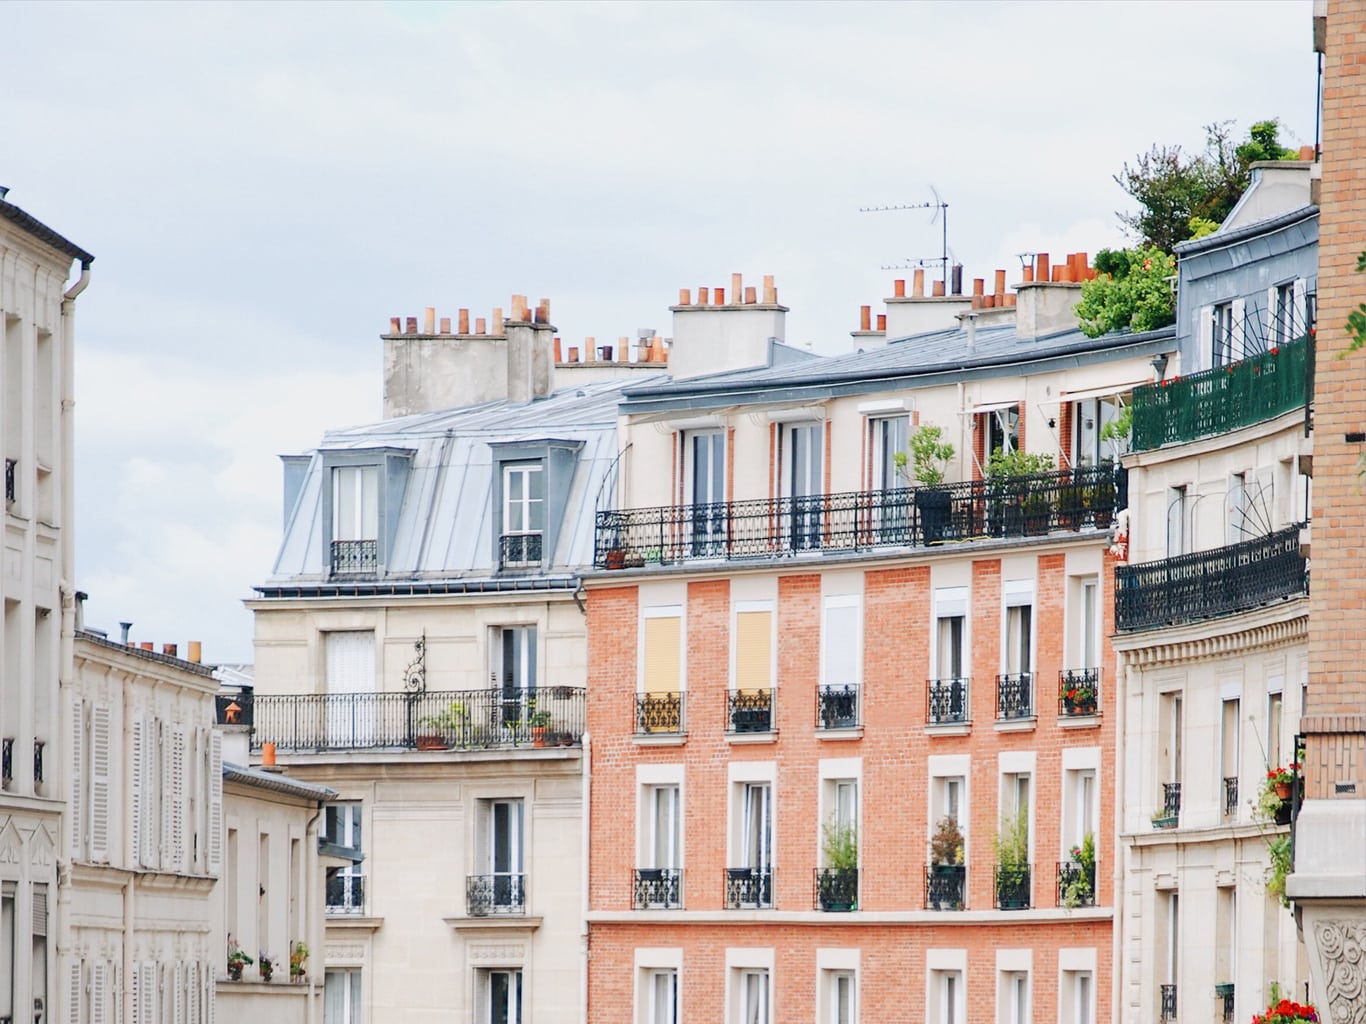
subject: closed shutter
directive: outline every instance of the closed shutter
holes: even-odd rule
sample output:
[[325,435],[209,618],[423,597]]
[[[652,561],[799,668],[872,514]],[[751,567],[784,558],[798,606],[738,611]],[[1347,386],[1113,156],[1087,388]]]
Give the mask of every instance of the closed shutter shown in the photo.
[[215,729],[210,735],[208,766],[208,781],[209,797],[207,823],[208,869],[211,874],[216,875],[222,871],[222,849],[223,835],[222,806],[222,734]]
[[1230,362],[1238,362],[1245,358],[1246,346],[1245,299],[1239,298],[1231,301],[1231,349]]
[[111,708],[104,704],[97,704],[92,709],[91,749],[90,822],[90,858],[97,862],[107,862],[109,858],[109,829],[111,809]]
[[78,698],[73,698],[70,741],[71,747],[71,786],[69,802],[70,848],[73,859],[80,860],[84,853],[85,822],[82,811],[85,803],[83,762],[84,758],[84,703]]
[[668,693],[679,692],[681,657],[681,620],[677,615],[645,618],[644,693]]
[[111,1015],[109,1005],[110,993],[107,981],[108,965],[102,961],[97,961],[92,965],[91,978],[90,1001],[91,1006],[90,1019],[91,1024],[111,1024]]
[[198,962],[192,961],[186,965],[185,991],[186,995],[186,1016],[187,1024],[202,1024],[201,1013],[201,987]]
[[754,611],[736,613],[736,652],[735,689],[766,690],[772,685],[772,611]]
[[66,991],[66,1010],[65,1019],[68,1024],[82,1024],[82,962],[78,960],[69,964]]
[[185,964],[181,962],[176,962],[173,969],[171,987],[172,992],[173,1024],[185,1024],[186,995],[185,980]]
[[202,969],[202,979],[204,988],[203,1007],[203,1024],[214,1024],[216,995],[216,985],[213,968],[208,964],[203,964]]
[[1191,368],[1191,372],[1201,369],[1206,369],[1213,366],[1213,342],[1214,336],[1213,307],[1205,306],[1200,308],[1197,314],[1198,360],[1198,365]]
[[827,685],[849,685],[858,683],[860,678],[858,662],[859,638],[859,609],[856,605],[842,604],[828,604],[825,609],[824,636],[824,675],[823,682]]
[[112,1016],[113,1024],[124,1024],[124,1011],[122,967],[118,961],[111,961],[110,972],[113,999],[112,1000]]
[[1306,283],[1304,279],[1296,279],[1293,283],[1292,293],[1293,297],[1292,308],[1286,330],[1287,340],[1293,340],[1307,335],[1309,326],[1306,299]]
[[173,862],[175,820],[173,794],[175,785],[172,753],[172,730],[169,723],[159,722],[159,782],[160,828],[158,865],[164,869],[173,869],[177,866]]
[[170,733],[171,742],[169,762],[170,766],[170,786],[164,798],[169,805],[170,834],[170,868],[177,872],[186,870],[186,830],[187,818],[186,781],[188,768],[187,751],[187,734],[183,726],[176,726]]

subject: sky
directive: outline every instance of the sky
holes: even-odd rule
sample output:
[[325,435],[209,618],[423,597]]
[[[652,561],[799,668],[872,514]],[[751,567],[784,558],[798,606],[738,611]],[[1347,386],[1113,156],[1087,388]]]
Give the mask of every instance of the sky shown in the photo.
[[77,585],[88,593],[86,624],[160,644],[201,639],[208,662],[252,661],[251,587],[269,577],[282,531],[280,455],[315,447],[325,430],[380,418],[381,341],[390,317],[509,307],[512,293],[547,299],[565,346],[655,328],[667,336],[678,290],[775,276],[790,341],[829,353],[849,350],[861,303],[877,305],[908,272],[882,268],[940,253],[942,228],[927,209],[864,213],[859,208],[947,201],[949,250],[971,280],[1000,267],[1016,282],[1021,252],[1094,252],[1126,241],[1115,213],[1133,206],[1111,176],[1156,142],[1200,150],[1208,122],[1281,119],[1283,142],[1313,144],[1316,72],[1309,0],[1249,2],[1077,3],[462,3],[6,4],[4,61],[0,61],[0,180],[13,202],[96,255],[91,285],[77,303]]

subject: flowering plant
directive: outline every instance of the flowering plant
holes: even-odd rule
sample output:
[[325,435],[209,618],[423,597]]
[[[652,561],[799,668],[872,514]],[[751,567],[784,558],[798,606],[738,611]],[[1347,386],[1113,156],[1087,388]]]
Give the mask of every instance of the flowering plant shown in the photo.
[[[1278,1001],[1273,1001],[1264,1013],[1254,1015],[1252,1024],[1317,1024],[1320,1018],[1315,1007],[1311,1004],[1302,1004],[1283,998]],[[1273,991],[1273,998],[1277,993]]]
[[1291,762],[1287,767],[1277,767],[1267,771],[1267,786],[1274,786],[1278,784],[1288,785],[1292,784],[1295,774],[1301,766],[1296,762]]

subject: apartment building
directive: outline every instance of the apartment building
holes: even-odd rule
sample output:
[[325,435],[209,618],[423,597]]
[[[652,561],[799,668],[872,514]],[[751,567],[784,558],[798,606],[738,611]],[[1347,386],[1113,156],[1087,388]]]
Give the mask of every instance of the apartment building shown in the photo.
[[[63,859],[64,739],[60,731],[59,682],[63,674],[63,637],[71,634],[74,615],[72,509],[72,366],[75,301],[88,283],[92,255],[7,200],[0,188],[0,434],[4,458],[4,627],[0,639],[0,1019],[19,1024],[50,1020],[60,986],[56,949],[58,865]],[[68,284],[73,261],[80,262],[80,277]]]
[[[605,357],[558,366],[548,305],[514,297],[510,317],[456,320],[395,321],[385,339],[385,421],[329,432],[314,452],[285,458],[285,531],[274,571],[249,603],[256,616],[254,687],[233,697],[250,728],[253,764],[274,756],[291,777],[335,790],[321,822],[327,848],[349,855],[326,878],[326,933],[311,975],[324,982],[326,1024],[441,1019],[464,1021],[565,1020],[579,1016],[583,1002],[583,733],[587,651],[578,574],[593,562],[593,507],[618,457],[616,409],[623,380],[651,379],[639,360],[614,369]],[[663,369],[660,343],[644,364]]]
[[1264,798],[1269,772],[1300,760],[1295,746],[1308,682],[1308,534],[1310,425],[1306,401],[1313,358],[1311,314],[1317,284],[1318,208],[1310,202],[1311,164],[1293,161],[1253,165],[1251,186],[1217,232],[1178,246],[1177,353],[1156,381],[1133,392],[1126,559],[1118,568],[1114,647],[1119,655],[1121,857],[1120,1021],[1244,1021],[1267,1006],[1269,982],[1302,997],[1305,977],[1292,915],[1275,889],[1272,850],[1288,848],[1291,802]]
[[[1114,686],[1112,529],[1126,501],[1104,426],[1118,417],[1125,397],[1175,351],[1173,331],[1085,339],[1069,313],[1090,270],[1080,253],[1055,268],[1044,254],[1016,290],[976,286],[951,327],[904,337],[882,320],[883,338],[850,355],[692,375],[680,350],[713,339],[758,354],[787,311],[722,307],[684,291],[673,311],[673,382],[628,386],[622,408],[622,460],[596,524],[596,573],[585,579],[589,648],[589,1020],[640,1024],[699,1019],[731,1022],[928,1020],[940,1024],[1051,1019],[1077,1024],[1112,1019],[1112,945],[1119,864],[1114,837],[1118,699]],[[948,296],[923,296],[923,279],[908,297],[900,284],[887,317],[945,317]]]

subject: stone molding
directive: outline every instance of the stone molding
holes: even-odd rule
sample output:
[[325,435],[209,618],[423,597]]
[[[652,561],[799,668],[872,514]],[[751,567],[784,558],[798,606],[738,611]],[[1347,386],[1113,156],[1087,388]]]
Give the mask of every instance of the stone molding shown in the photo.
[[1314,932],[1325,988],[1324,998],[1332,1024],[1366,1024],[1366,922],[1359,918],[1322,920],[1315,922]]

